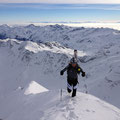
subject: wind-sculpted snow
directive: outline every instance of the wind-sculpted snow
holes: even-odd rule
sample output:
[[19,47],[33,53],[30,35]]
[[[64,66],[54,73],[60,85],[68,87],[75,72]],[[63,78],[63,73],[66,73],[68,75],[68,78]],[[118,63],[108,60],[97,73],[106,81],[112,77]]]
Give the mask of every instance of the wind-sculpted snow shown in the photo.
[[48,90],[36,82],[34,81],[32,81],[26,88],[25,92],[24,93],[25,95],[36,94],[48,91]]

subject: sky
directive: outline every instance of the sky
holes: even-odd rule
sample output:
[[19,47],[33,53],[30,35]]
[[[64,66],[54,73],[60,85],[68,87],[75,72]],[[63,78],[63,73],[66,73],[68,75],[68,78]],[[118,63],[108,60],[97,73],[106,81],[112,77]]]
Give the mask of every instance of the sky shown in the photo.
[[[59,3],[60,0],[59,0],[55,3],[49,3],[49,0],[45,0],[46,3],[14,3],[15,1],[16,0],[4,0],[4,4],[3,2],[2,4],[3,0],[0,0],[0,24],[17,24],[21,23],[48,22],[120,22],[120,4],[116,4],[112,4],[113,0],[109,0],[110,1],[109,4],[95,4],[94,0],[93,0],[94,4],[83,3],[75,4],[80,0],[74,0],[74,2],[75,3]],[[120,3],[120,0],[114,0],[114,2],[118,2]],[[88,2],[91,0],[85,0],[84,1]],[[27,1],[30,2],[32,2],[32,0]],[[72,2],[73,2],[73,0],[68,0]],[[21,2],[24,1],[25,0],[21,0]],[[10,1],[11,1],[11,3],[7,3]],[[19,0],[16,1],[18,2],[20,2]],[[35,1],[37,2],[37,0]]]
[[59,3],[64,4],[62,3],[68,4],[72,3],[73,4],[77,4],[75,3],[79,4],[77,3],[82,4],[80,3],[85,4],[87,3],[88,4],[92,3],[91,4],[95,3],[93,4],[98,3],[103,3],[101,4],[105,3],[109,4],[113,4],[117,3],[118,4],[119,3],[120,5],[120,0],[0,0],[0,3]]

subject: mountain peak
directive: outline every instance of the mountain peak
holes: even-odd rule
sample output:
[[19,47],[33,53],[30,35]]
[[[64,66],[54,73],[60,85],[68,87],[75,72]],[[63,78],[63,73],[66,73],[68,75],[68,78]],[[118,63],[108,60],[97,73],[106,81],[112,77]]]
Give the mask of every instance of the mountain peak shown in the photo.
[[29,24],[31,25],[26,26],[26,28],[33,28],[37,27],[33,24]]

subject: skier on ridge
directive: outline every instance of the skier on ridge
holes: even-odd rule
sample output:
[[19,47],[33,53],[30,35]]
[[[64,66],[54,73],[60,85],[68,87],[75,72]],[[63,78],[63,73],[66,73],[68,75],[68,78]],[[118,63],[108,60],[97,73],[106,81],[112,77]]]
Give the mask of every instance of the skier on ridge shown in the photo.
[[[77,63],[77,58],[76,60],[75,55],[70,61],[70,62],[64,69],[60,71],[60,76],[61,74],[62,76],[67,69],[67,89],[68,93],[71,93],[72,91],[72,97],[75,97],[76,95],[78,80],[78,74],[82,73],[82,77],[85,77],[85,73],[82,69]],[[77,52],[75,49],[74,52]]]

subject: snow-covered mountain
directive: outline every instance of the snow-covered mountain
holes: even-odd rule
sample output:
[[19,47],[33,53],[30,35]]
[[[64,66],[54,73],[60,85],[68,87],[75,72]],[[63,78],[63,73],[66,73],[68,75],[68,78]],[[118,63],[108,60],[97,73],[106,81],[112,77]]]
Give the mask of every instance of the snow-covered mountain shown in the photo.
[[[109,104],[91,95],[86,94],[78,92],[77,95],[77,97],[73,99],[66,95],[67,94],[65,90],[63,90],[63,94],[61,99],[60,95],[60,91],[56,90],[57,91],[45,91],[47,90],[37,83],[33,81],[27,86],[20,93],[19,90],[14,91],[10,96],[6,96],[6,99],[4,100],[2,99],[0,103],[0,106],[4,109],[0,110],[0,112],[2,120],[49,120],[96,120],[119,120],[120,118],[120,110],[112,105]],[[35,94],[34,88],[37,87],[37,93],[38,91],[40,92]],[[29,90],[31,94],[27,94],[26,96],[26,90]],[[8,106],[5,108],[4,105]]]
[[[93,53],[96,52],[100,52],[101,54],[101,49],[103,53],[104,48],[106,53],[106,49],[107,49],[117,43],[118,43],[120,36],[120,31],[114,30],[115,29],[101,28],[93,28],[75,27],[69,27],[62,25],[57,25],[40,26],[36,26],[32,24],[27,26],[22,26],[10,27],[6,25],[1,25],[0,28],[0,39],[5,39],[9,38],[14,39],[25,41],[31,41],[41,43],[51,42],[55,41],[64,46],[73,49],[77,49],[82,51],[89,52],[89,51]],[[108,49],[107,52],[109,52]],[[113,41],[114,39],[114,43]]]
[[[104,28],[79,28],[56,25],[52,26],[34,26],[34,25],[14,27],[10,27],[6,25],[2,25],[0,28],[0,90],[0,102],[1,100],[0,108],[2,108],[6,111],[7,108],[10,104],[10,107],[7,112],[4,113],[4,111],[0,110],[1,115],[4,116],[0,119],[6,119],[10,120],[15,119],[16,115],[21,111],[16,111],[16,109],[16,107],[20,101],[16,101],[14,108],[15,113],[9,114],[11,107],[11,103],[6,104],[6,102],[11,101],[14,103],[13,97],[16,99],[21,99],[19,98],[22,94],[23,100],[20,104],[21,105],[22,103],[25,108],[27,106],[24,104],[24,98],[28,100],[32,101],[32,98],[29,99],[29,96],[24,96],[23,90],[27,89],[26,94],[30,93],[30,89],[26,88],[33,80],[45,88],[45,90],[50,90],[52,92],[45,93],[39,95],[35,95],[35,101],[45,94],[48,94],[47,100],[54,101],[56,104],[45,102],[45,104],[51,104],[54,106],[47,107],[51,110],[57,103],[57,90],[62,88],[66,88],[66,73],[64,76],[60,76],[59,72],[67,65],[70,59],[73,55],[73,49],[78,49],[78,61],[80,65],[86,73],[86,78],[79,77],[79,82],[78,91],[82,92],[86,92],[98,97],[107,102],[120,108],[120,95],[119,97],[120,86],[120,32],[116,30]],[[80,93],[78,93],[78,97],[76,103],[81,99],[85,100],[83,95]],[[40,110],[36,109],[33,114],[38,114]],[[47,115],[45,112],[46,117],[42,119],[46,119],[49,114],[49,110]],[[36,89],[38,90],[42,88],[37,85]],[[112,106],[108,109],[112,109],[114,112],[114,107]],[[43,105],[43,102],[40,102],[38,106]],[[37,103],[34,104],[34,99],[31,104],[37,105]],[[67,99],[66,97],[64,103],[67,103]],[[73,119],[80,119],[80,115],[78,118],[71,118]],[[107,109],[101,108],[104,112]],[[58,109],[63,109],[63,108],[58,106]],[[50,98],[55,94],[56,97]],[[93,100],[96,105],[95,99],[93,98]],[[63,115],[61,112],[57,114]],[[111,116],[110,120],[114,120]],[[22,120],[26,120],[29,118],[25,118]],[[86,95],[89,100],[89,95]],[[69,115],[65,118],[68,119]],[[67,114],[65,111],[65,117]],[[103,120],[106,120],[106,116]],[[5,118],[6,114],[8,117]],[[74,112],[72,116],[74,117]],[[83,119],[88,120],[88,118]],[[20,114],[23,116],[23,113]],[[54,94],[52,93],[54,90]],[[84,103],[80,103],[80,105]],[[112,115],[113,113],[109,113]],[[5,101],[3,100],[8,99]],[[80,109],[83,110],[83,108]],[[87,112],[84,113],[87,114]],[[99,120],[99,118],[96,119]]]

